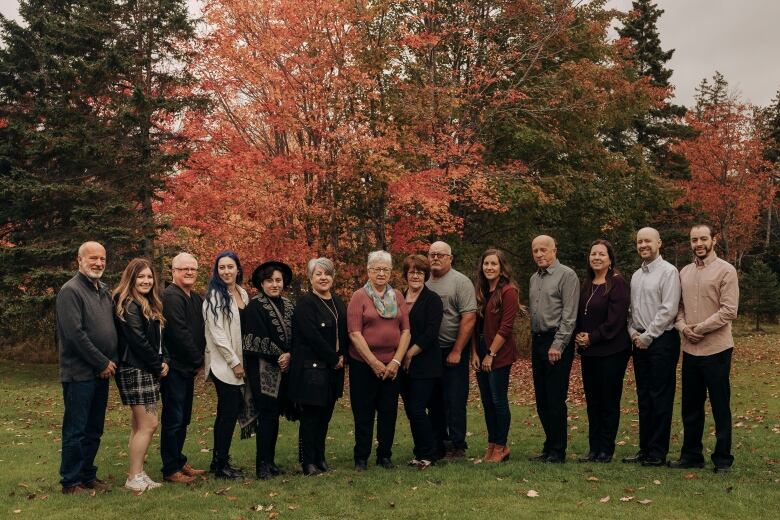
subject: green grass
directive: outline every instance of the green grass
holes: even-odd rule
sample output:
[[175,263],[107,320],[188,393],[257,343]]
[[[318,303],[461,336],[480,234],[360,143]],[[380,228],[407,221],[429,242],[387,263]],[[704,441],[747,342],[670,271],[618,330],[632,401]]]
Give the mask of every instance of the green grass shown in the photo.
[[[55,366],[0,362],[0,468],[0,517],[5,518],[140,518],[270,518],[373,518],[484,518],[486,513],[497,518],[580,518],[584,517],[699,518],[774,517],[780,506],[780,411],[778,381],[780,374],[780,335],[777,326],[767,335],[754,335],[740,323],[732,375],[735,467],[730,475],[714,475],[711,470],[676,471],[665,468],[642,468],[616,462],[606,465],[569,463],[550,467],[526,461],[541,447],[541,429],[535,416],[527,360],[521,360],[513,376],[512,399],[511,461],[500,465],[473,464],[485,447],[483,423],[475,387],[469,409],[469,454],[474,460],[437,466],[421,472],[402,465],[411,457],[411,439],[406,418],[400,413],[393,457],[399,468],[389,471],[370,465],[368,472],[359,474],[352,470],[352,418],[346,402],[340,401],[331,427],[327,453],[334,472],[313,478],[303,478],[296,463],[297,424],[282,423],[277,460],[288,472],[285,476],[264,483],[251,479],[241,482],[202,480],[191,486],[170,485],[136,496],[123,489],[130,412],[122,405],[112,384],[106,430],[98,457],[99,475],[116,485],[111,493],[80,497],[60,495],[58,479],[60,423],[62,412],[61,391]],[[185,449],[196,467],[208,467],[215,402],[212,386],[198,384],[195,415]],[[587,424],[576,365],[573,373],[570,412],[570,459],[587,448]],[[627,376],[617,458],[636,452],[636,417],[634,384],[631,372]],[[253,475],[254,441],[235,439],[232,451],[233,460]],[[161,464],[156,436],[147,461],[147,473],[157,479]],[[677,455],[681,436],[678,391],[671,456]],[[274,507],[270,512],[251,510],[258,505]],[[711,450],[715,439],[708,435],[704,445]],[[538,498],[527,497],[529,489],[538,492]],[[621,497],[635,497],[623,503]]]

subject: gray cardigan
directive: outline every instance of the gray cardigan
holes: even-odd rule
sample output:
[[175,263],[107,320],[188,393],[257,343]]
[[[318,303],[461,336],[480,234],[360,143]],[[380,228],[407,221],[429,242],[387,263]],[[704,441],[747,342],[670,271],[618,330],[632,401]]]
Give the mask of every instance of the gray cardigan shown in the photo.
[[60,377],[61,382],[80,382],[96,379],[108,365],[109,361],[118,362],[117,345],[117,334],[113,320],[114,308],[112,298],[106,285],[100,281],[97,290],[88,277],[79,272],[74,277],[64,284],[57,296],[56,305],[57,340],[59,351]]

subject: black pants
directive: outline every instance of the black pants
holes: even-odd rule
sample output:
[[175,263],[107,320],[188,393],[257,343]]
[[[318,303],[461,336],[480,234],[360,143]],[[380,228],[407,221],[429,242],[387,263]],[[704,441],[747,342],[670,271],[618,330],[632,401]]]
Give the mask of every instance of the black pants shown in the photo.
[[234,431],[243,400],[243,396],[241,386],[228,384],[221,381],[211,372],[210,377],[215,385],[217,396],[217,412],[214,425],[214,444],[212,464],[217,467],[226,463],[228,459]]
[[573,348],[567,346],[563,351],[561,359],[555,363],[551,363],[548,359],[548,352],[556,334],[552,332],[532,334],[532,369],[537,411],[545,433],[545,440],[542,451],[549,456],[564,458],[567,446],[567,407],[566,402],[568,391],[570,373],[574,355]]
[[633,355],[639,413],[639,437],[640,451],[645,457],[665,459],[668,453],[676,382],[676,371],[680,350],[680,339],[677,330],[669,330],[654,340],[647,349],[634,348]]
[[452,350],[452,347],[441,349],[443,373],[440,383],[435,387],[430,406],[430,411],[437,449],[442,454],[445,440],[451,442],[453,449],[462,450],[467,449],[466,435],[467,429],[467,419],[466,408],[469,391],[469,363],[470,351],[466,348],[461,354],[461,362],[451,368],[446,363],[446,359]]
[[427,460],[432,461],[438,459],[431,418],[428,409],[434,391],[441,378],[414,378],[406,377],[402,385],[402,395],[406,414],[409,421],[414,444],[414,458],[420,460]]
[[627,350],[606,356],[581,356],[582,376],[587,405],[587,411],[589,426],[589,451],[595,454],[604,453],[608,455],[614,454],[616,436],[618,431],[620,416],[620,407],[622,395],[624,378],[631,351]]
[[697,462],[703,462],[703,448],[702,441],[705,413],[704,407],[707,394],[709,397],[715,424],[716,442],[714,451],[711,456],[712,461],[717,467],[732,466],[734,458],[731,453],[732,435],[732,419],[730,405],[730,383],[729,378],[733,348],[709,356],[696,356],[684,353],[682,364],[682,417],[684,429],[684,438],[680,459]]
[[166,377],[161,379],[162,412],[161,417],[160,447],[163,476],[167,477],[181,470],[187,462],[187,458],[183,453],[183,449],[186,438],[188,425],[190,425],[194,391],[194,376],[185,375],[171,369]]
[[259,416],[257,420],[256,445],[256,467],[263,463],[275,463],[275,451],[278,437],[280,412],[277,408],[264,408],[258,410]]
[[487,372],[478,371],[476,375],[481,397],[488,436],[488,442],[502,446],[506,446],[511,420],[511,415],[508,398],[509,377],[512,364]]
[[304,466],[310,464],[318,464],[325,460],[325,445],[329,424],[334,410],[335,400],[328,405],[324,406],[302,405],[301,409],[299,429],[299,445],[301,462]]
[[85,484],[97,478],[97,468],[94,463],[104,429],[105,417],[109,392],[109,384],[107,379],[96,379],[82,382],[63,382],[64,413],[62,425],[62,444],[60,474],[61,478],[60,482],[63,487],[71,487],[81,484]]
[[376,417],[378,446],[376,454],[378,458],[391,458],[397,414],[398,399],[400,388],[400,376],[394,380],[389,379],[383,380],[376,377],[370,367],[365,363],[353,360],[350,364],[350,396],[355,426],[354,430],[355,434],[354,459],[358,462],[367,460],[371,452],[374,421]]

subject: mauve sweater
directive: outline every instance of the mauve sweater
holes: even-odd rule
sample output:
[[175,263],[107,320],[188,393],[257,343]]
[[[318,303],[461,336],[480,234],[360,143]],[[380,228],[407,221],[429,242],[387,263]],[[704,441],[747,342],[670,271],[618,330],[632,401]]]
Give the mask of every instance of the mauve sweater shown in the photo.
[[579,349],[580,355],[585,356],[602,357],[617,353],[630,348],[631,342],[627,327],[628,314],[630,303],[630,290],[628,284],[619,274],[612,278],[612,287],[608,294],[604,295],[605,285],[590,285],[580,290],[580,301],[576,328],[573,338],[580,332],[589,332],[590,344],[587,348]]
[[509,285],[505,285],[501,290],[502,305],[500,312],[495,312],[497,304],[496,292],[491,292],[484,317],[478,316],[479,321],[477,329],[483,333],[485,341],[484,346],[477,341],[477,351],[481,361],[485,356],[496,335],[502,336],[506,341],[496,354],[491,367],[497,369],[512,364],[517,358],[517,352],[513,332],[513,325],[519,309],[518,294],[517,289]]
[[[376,310],[373,301],[363,287],[353,293],[347,309],[347,323],[349,332],[360,332],[365,339],[371,351],[379,361],[386,364],[391,361],[399,344],[402,331],[410,329],[408,313],[403,295],[400,291],[395,290],[398,312],[395,318],[389,319],[380,317]],[[354,345],[350,344],[349,351],[350,357],[360,362],[365,362]]]

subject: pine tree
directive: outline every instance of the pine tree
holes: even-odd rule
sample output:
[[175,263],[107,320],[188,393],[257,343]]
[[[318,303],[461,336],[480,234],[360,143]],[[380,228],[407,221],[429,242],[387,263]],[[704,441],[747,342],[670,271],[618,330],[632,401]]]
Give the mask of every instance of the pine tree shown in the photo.
[[763,248],[771,268],[776,271],[780,270],[780,224],[778,217],[778,210],[780,206],[780,89],[769,107],[761,111],[766,146],[764,150],[764,158],[772,164],[773,168],[771,173],[773,186],[775,190],[775,197],[768,205],[762,216],[762,223],[765,231]]
[[762,260],[755,260],[749,271],[743,275],[741,282],[741,292],[740,305],[741,311],[755,318],[755,330],[761,330],[760,325],[761,320],[769,321],[775,320],[780,312],[780,286],[777,275]]
[[675,179],[685,178],[689,176],[687,164],[684,158],[670,150],[670,145],[681,140],[693,138],[693,131],[681,122],[687,110],[684,106],[673,104],[671,100],[672,90],[670,81],[673,71],[665,66],[672,57],[675,50],[663,51],[656,23],[664,11],[651,0],[634,0],[623,26],[617,30],[620,37],[630,41],[632,50],[631,57],[637,76],[649,78],[652,85],[667,90],[667,96],[662,106],[651,109],[650,112],[634,119],[632,125],[636,142],[649,151],[649,159],[655,170],[664,177]]
[[[106,247],[109,261],[108,280],[117,275],[130,257],[150,253],[155,230],[152,203],[155,193],[181,156],[174,151],[170,122],[187,104],[175,90],[188,80],[180,67],[187,57],[178,51],[177,42],[193,34],[186,16],[186,2],[93,0],[66,1],[24,0],[19,4],[23,24],[0,18],[0,156],[0,194],[4,203],[0,208],[0,323],[6,339],[14,339],[14,332],[32,333],[30,323],[43,318],[51,319],[53,299],[59,287],[74,271],[77,246],[85,240],[100,240]],[[44,333],[51,325],[45,321],[38,323],[38,333]]]

